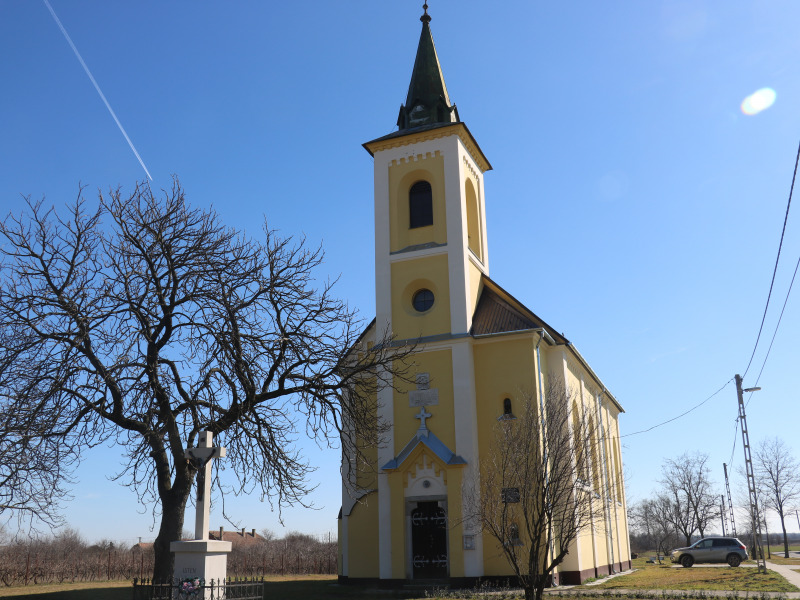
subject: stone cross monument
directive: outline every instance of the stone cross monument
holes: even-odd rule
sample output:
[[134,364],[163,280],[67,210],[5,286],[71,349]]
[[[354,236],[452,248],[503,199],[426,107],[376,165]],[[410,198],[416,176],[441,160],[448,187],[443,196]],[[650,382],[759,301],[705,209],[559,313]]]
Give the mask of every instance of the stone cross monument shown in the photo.
[[210,491],[212,459],[226,457],[226,449],[213,446],[213,434],[209,431],[201,432],[197,447],[186,450],[185,457],[198,469],[197,482],[195,531],[195,540],[171,542],[170,549],[175,555],[174,575],[177,580],[192,578],[204,580],[209,585],[212,580],[225,580],[227,573],[227,554],[231,551],[232,543],[219,540],[209,540]]

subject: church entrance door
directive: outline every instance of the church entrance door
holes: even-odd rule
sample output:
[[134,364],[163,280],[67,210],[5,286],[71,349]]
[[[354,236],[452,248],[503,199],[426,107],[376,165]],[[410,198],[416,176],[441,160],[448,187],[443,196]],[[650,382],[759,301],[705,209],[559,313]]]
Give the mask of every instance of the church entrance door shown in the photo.
[[428,579],[445,578],[448,574],[447,529],[447,517],[445,509],[436,501],[419,501],[416,508],[411,511],[412,565],[414,579]]

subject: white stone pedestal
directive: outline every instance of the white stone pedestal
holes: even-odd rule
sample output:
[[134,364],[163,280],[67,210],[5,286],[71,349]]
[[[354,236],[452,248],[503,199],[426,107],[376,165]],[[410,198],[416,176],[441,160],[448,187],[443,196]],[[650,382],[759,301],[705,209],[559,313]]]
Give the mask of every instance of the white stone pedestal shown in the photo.
[[232,546],[231,542],[212,540],[173,541],[170,545],[170,550],[175,553],[174,572],[174,577],[179,581],[189,578],[196,578],[204,580],[207,586],[213,581],[225,581],[227,574],[227,555],[231,552]]

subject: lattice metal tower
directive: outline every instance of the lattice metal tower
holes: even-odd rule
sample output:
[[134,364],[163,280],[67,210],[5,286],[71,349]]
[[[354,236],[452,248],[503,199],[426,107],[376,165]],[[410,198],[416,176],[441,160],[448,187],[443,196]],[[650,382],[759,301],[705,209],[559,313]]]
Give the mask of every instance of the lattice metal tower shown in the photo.
[[724,472],[725,476],[725,483],[727,492],[727,496],[730,519],[731,527],[733,535],[735,538],[737,535],[734,514],[728,475],[726,463],[723,463]]
[[[741,376],[736,373],[735,377],[739,410],[739,417],[742,433],[746,475],[750,500],[751,518],[755,543],[755,558],[758,568],[758,573],[767,573],[763,550],[760,514],[758,508],[756,487],[752,462],[748,430],[746,422],[745,407],[743,399],[742,380]],[[750,388],[745,391],[755,391],[761,388]]]

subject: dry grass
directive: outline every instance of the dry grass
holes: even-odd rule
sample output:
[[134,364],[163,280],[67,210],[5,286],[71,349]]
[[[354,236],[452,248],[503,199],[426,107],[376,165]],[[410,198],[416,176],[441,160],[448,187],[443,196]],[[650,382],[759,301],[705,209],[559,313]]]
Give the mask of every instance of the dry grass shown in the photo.
[[[358,600],[422,600],[425,592],[411,592],[399,590],[378,590],[356,585],[338,585],[336,576],[328,575],[306,575],[268,576],[266,597],[284,600],[343,600],[351,598]],[[101,582],[28,586],[0,588],[0,598],[13,597],[17,600],[129,600],[132,596],[132,583],[128,580],[127,581]]]
[[767,575],[759,574],[755,568],[740,567],[736,568],[724,567],[708,567],[676,568],[665,565],[634,565],[638,570],[631,574],[616,577],[599,585],[594,588],[609,589],[685,590],[714,590],[759,592],[763,591],[778,592],[795,592],[800,591],[775,572],[769,571]]
[[102,582],[90,582],[34,585],[0,588],[0,598],[13,597],[18,599],[57,600],[130,600],[132,593],[132,585],[130,581],[106,581]]

